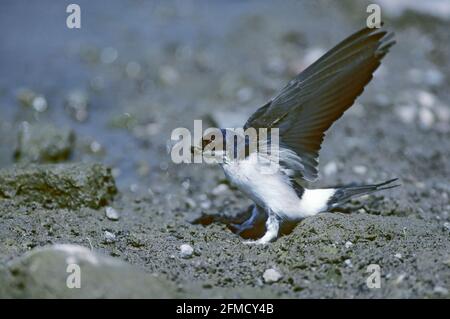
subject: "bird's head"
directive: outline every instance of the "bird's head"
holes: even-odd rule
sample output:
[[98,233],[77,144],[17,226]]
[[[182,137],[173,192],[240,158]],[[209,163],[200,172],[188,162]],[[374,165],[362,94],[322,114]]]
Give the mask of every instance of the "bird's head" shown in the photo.
[[241,145],[245,145],[245,137],[244,139],[238,134],[232,130],[212,128],[205,131],[201,141],[191,148],[192,154],[202,155],[206,162],[227,163],[234,159],[239,159],[239,150]]

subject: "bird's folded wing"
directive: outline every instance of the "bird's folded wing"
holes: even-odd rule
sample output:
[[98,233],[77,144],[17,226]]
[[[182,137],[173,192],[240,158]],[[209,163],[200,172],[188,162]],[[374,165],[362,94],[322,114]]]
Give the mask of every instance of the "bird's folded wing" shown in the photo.
[[[318,154],[326,131],[354,102],[364,89],[365,85],[370,81],[381,60],[395,42],[392,39],[394,34],[382,30],[365,28],[347,38],[320,58],[287,84],[276,97],[260,108],[249,118],[244,128],[279,128],[280,138],[280,148],[286,148],[295,152],[302,165],[293,165],[302,169],[296,172],[298,176],[309,181],[317,179]],[[281,155],[279,161],[283,161]]]

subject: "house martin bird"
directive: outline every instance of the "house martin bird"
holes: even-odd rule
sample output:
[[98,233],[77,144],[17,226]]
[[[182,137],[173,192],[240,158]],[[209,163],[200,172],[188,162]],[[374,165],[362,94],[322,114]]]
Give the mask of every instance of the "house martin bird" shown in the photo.
[[[310,189],[303,186],[308,182],[314,182],[318,176],[318,157],[323,139],[327,130],[354,102],[363,91],[386,54],[394,43],[393,34],[380,29],[365,28],[350,36],[329,51],[289,82],[276,96],[250,116],[242,129],[255,128],[278,129],[278,144],[277,161],[280,168],[271,174],[262,172],[261,167],[272,161],[272,156],[259,156],[262,148],[250,149],[250,143],[245,135],[226,129],[220,129],[222,136],[217,138],[217,134],[205,133],[200,144],[191,148],[194,154],[201,153],[204,158],[212,157],[211,150],[223,157],[220,163],[228,180],[255,202],[250,219],[237,226],[239,232],[252,227],[259,214],[266,214],[266,233],[259,239],[245,243],[265,244],[277,238],[280,228],[280,223],[284,221],[297,221],[332,209],[355,197],[399,186],[392,184],[396,179],[372,185],[332,187],[319,189]],[[235,160],[237,146],[241,146],[242,155]]]

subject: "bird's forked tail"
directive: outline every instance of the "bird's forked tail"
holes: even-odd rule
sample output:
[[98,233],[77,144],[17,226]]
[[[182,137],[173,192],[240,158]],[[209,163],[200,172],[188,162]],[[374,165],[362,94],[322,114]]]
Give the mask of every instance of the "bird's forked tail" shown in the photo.
[[336,191],[333,195],[328,201],[328,207],[333,208],[349,200],[349,199],[372,193],[377,191],[391,189],[400,186],[400,184],[389,185],[398,180],[398,177],[378,184],[367,185],[357,186],[344,186],[336,187]]

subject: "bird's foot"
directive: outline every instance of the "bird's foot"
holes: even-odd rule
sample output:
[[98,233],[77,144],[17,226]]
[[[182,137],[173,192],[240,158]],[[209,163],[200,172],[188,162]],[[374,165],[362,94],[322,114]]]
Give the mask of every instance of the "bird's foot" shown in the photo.
[[234,232],[239,235],[240,234],[244,231],[253,227],[253,225],[252,224],[248,224],[245,223],[241,224],[229,224],[235,229]]
[[235,230],[236,235],[237,234],[241,234],[244,231],[253,227],[257,218],[260,213],[257,206],[255,205],[254,204],[252,211],[252,213],[249,219],[248,219],[241,224],[233,224],[235,223],[230,224]]
[[266,244],[277,238],[279,229],[279,221],[276,215],[272,213],[270,213],[268,218],[266,222],[266,232],[263,237],[255,241],[246,241],[243,243],[248,244],[264,245]]

